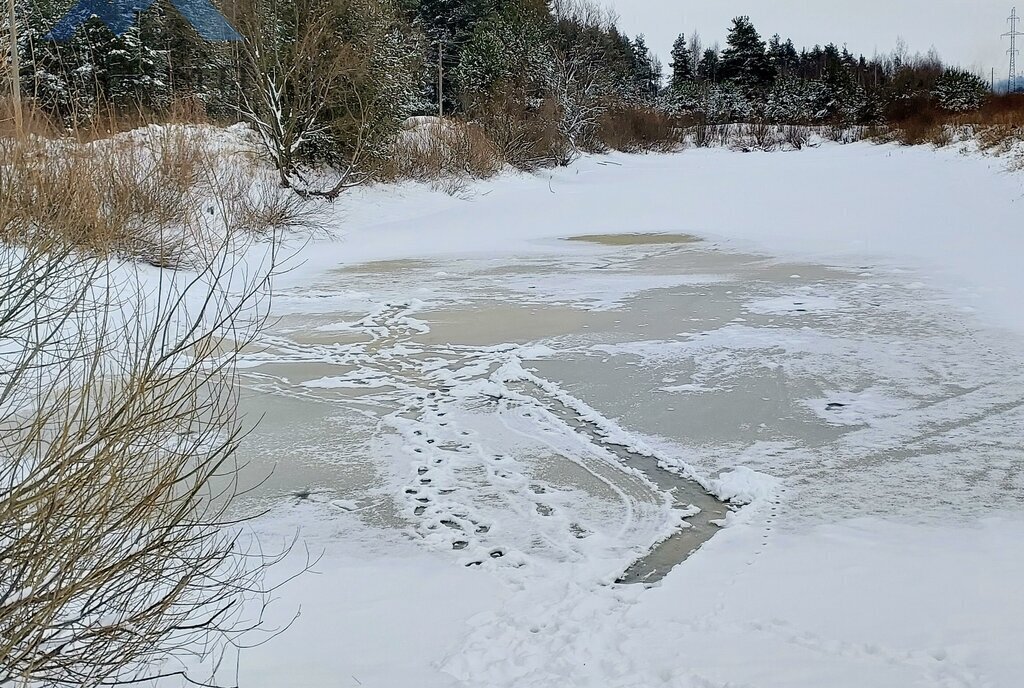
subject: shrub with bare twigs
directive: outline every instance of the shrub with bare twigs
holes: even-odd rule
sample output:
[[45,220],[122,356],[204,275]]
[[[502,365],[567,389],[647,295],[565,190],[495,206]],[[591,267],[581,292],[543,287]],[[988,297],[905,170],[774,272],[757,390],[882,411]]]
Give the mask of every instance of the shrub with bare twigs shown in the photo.
[[[280,229],[302,217],[293,193],[283,202],[271,176],[270,191],[252,190],[248,173],[191,139],[189,129],[155,128],[92,143],[36,138],[0,142],[0,685],[105,685],[142,682],[173,674],[198,683],[213,675],[221,653],[259,625],[259,603],[268,593],[262,573],[278,558],[266,555],[231,504],[244,489],[234,454],[247,429],[238,409],[237,355],[264,327]],[[178,270],[156,269],[124,258],[138,258]],[[203,677],[185,672],[186,665],[203,667]]]
[[45,241],[27,246],[0,246],[0,545],[0,686],[20,681],[91,686],[148,679],[170,672],[168,659],[188,655],[207,659],[254,625],[241,613],[242,602],[265,593],[261,574],[269,563],[226,510],[240,488],[234,454],[245,431],[237,411],[236,354],[262,327],[269,271],[242,271],[232,251],[224,249],[197,272],[151,278],[134,266],[88,256],[65,242]]
[[495,148],[480,125],[457,120],[432,117],[417,117],[409,120],[397,140],[392,159],[391,176],[433,183],[451,194],[460,191],[469,180],[491,177],[501,169],[502,163]]

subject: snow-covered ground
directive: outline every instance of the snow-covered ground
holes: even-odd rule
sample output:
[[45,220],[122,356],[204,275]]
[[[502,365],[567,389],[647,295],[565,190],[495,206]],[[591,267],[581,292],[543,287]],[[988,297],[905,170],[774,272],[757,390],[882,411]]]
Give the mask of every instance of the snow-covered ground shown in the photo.
[[[336,205],[338,240],[317,240],[297,251],[294,269],[278,279],[275,309],[281,318],[245,361],[251,410],[268,415],[248,450],[256,468],[277,467],[255,498],[273,507],[258,526],[270,540],[299,526],[312,550],[325,552],[315,570],[282,588],[269,613],[284,623],[301,606],[301,615],[284,634],[241,656],[239,681],[250,686],[739,687],[1012,687],[1024,673],[1024,349],[1022,177],[1003,173],[1001,161],[957,152],[858,144],[769,154],[703,150],[668,156],[593,158],[551,174],[501,178],[454,198],[413,186],[362,190]],[[685,477],[739,504],[718,533],[655,586],[619,585],[614,580],[686,518]],[[680,491],[672,494],[631,460],[656,460],[678,476]]]

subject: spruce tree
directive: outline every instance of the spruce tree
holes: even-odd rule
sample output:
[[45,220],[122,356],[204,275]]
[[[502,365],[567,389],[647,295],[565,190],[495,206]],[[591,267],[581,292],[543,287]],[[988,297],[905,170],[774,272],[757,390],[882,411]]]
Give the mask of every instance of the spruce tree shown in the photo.
[[717,83],[720,79],[720,60],[717,50],[709,47],[704,53],[698,65],[697,73],[697,77],[702,81],[710,83]]
[[633,78],[636,84],[640,98],[644,102],[648,102],[655,98],[660,90],[661,82],[661,66],[650,52],[646,44],[644,35],[639,34],[632,43],[632,66]]
[[686,35],[682,32],[676,40],[671,51],[671,73],[670,88],[674,91],[678,91],[694,80],[693,61]]
[[763,91],[770,85],[776,75],[766,55],[766,45],[746,15],[734,19],[727,40],[727,47],[723,50],[721,60],[721,79],[735,81],[740,88],[749,94]]

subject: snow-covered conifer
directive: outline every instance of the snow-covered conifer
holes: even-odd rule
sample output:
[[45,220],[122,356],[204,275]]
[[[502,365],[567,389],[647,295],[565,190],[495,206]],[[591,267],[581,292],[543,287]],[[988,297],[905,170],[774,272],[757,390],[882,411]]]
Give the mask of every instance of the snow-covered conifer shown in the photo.
[[989,84],[982,78],[970,72],[954,68],[948,68],[937,81],[933,93],[940,107],[950,111],[959,112],[974,110],[982,106],[990,94]]

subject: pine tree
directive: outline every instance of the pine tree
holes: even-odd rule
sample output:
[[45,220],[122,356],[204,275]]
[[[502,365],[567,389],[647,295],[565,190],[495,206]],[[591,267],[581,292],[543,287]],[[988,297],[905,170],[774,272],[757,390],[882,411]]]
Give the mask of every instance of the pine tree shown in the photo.
[[697,74],[698,79],[705,82],[712,83],[717,83],[720,79],[720,61],[718,51],[713,48],[706,49],[698,65]]
[[693,81],[694,77],[693,64],[693,57],[690,51],[686,35],[681,33],[676,40],[671,51],[671,73],[670,88],[675,91],[682,89],[685,85]]
[[721,79],[735,81],[745,93],[751,94],[762,91],[767,88],[775,77],[775,72],[767,57],[765,43],[751,23],[748,16],[734,18],[727,40],[727,47],[722,51],[721,66]]
[[649,102],[655,98],[660,90],[661,84],[661,63],[656,61],[646,45],[644,36],[640,33],[631,44],[633,75],[642,102]]
[[776,34],[769,41],[767,49],[767,56],[769,61],[777,76],[782,78],[796,74],[799,64],[799,57],[791,39],[782,43],[780,35]]
[[977,109],[981,107],[990,94],[989,84],[979,76],[961,69],[948,68],[938,80],[933,93],[940,106],[947,110],[955,112],[963,112]]
[[459,63],[454,72],[454,78],[465,100],[473,101],[489,95],[489,91],[497,84],[523,84],[540,82],[549,58],[543,21],[544,17],[517,3],[510,3],[501,11],[478,22],[471,36],[462,50]]

